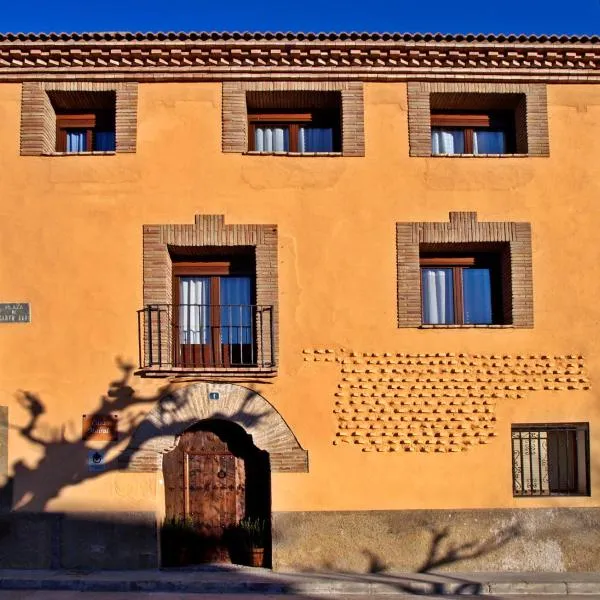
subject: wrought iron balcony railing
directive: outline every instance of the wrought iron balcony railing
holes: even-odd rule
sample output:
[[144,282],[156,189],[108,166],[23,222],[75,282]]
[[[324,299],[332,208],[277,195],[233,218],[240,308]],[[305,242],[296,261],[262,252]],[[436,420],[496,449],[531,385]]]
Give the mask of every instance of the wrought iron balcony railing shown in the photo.
[[152,304],[138,311],[139,364],[142,369],[166,369],[193,370],[261,368],[275,368],[274,327],[274,315],[273,306],[262,305]]

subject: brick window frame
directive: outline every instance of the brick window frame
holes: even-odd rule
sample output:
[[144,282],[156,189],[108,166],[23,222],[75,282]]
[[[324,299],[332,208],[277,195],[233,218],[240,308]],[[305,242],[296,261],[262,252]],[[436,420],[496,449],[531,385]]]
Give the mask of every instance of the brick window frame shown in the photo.
[[[531,225],[525,222],[478,222],[476,212],[449,212],[449,222],[396,222],[397,266],[397,292],[398,328],[499,328],[503,327],[532,328],[534,323],[531,234]],[[444,252],[467,249],[469,244],[508,244],[506,279],[502,286],[505,324],[477,325],[428,325],[422,323],[421,279],[420,270],[420,252],[425,247],[429,252],[437,248]]]
[[[167,304],[173,304],[173,267],[172,254],[182,251],[201,260],[203,248],[222,248],[225,254],[228,248],[243,247],[253,247],[255,254],[256,271],[254,283],[255,287],[256,304],[272,306],[272,336],[264,340],[262,349],[267,356],[272,355],[274,366],[268,370],[270,375],[276,374],[278,362],[278,278],[277,245],[278,233],[276,225],[242,224],[225,224],[223,215],[204,215],[200,214],[195,216],[194,224],[160,224],[143,226],[143,306]],[[245,367],[225,367],[218,370],[240,374],[261,370],[250,366]],[[169,353],[169,332],[162,336],[162,352],[166,357]],[[162,371],[166,373],[175,369],[161,369],[157,368],[143,368],[144,372]],[[214,371],[213,368],[195,367],[193,371]]]
[[[247,94],[265,92],[285,95],[286,91],[296,94],[312,94],[320,92],[339,92],[341,96],[341,120],[342,156],[365,156],[364,121],[364,99],[362,82],[345,82],[325,81],[321,82],[285,81],[270,82],[264,81],[250,82],[240,81],[222,82],[222,152],[227,153],[248,153],[248,125]],[[309,156],[312,154],[297,154],[297,156]],[[339,156],[340,152],[331,154]]]
[[[439,156],[457,158],[463,157],[516,156],[545,157],[549,156],[547,97],[546,85],[542,83],[505,83],[408,82],[407,87],[409,143],[409,155],[415,157],[433,157],[431,143],[431,114],[432,108],[466,109],[473,110],[477,107],[483,110],[510,108],[515,111],[516,131],[516,150],[515,154],[489,155],[456,154]],[[445,97],[447,104],[443,106]]]
[[[52,81],[50,82],[26,82],[22,84],[20,143],[20,154],[23,156],[62,155],[66,153],[56,151],[56,114],[48,92],[62,92],[76,94],[80,92],[115,92],[115,113],[116,153],[136,153],[138,88],[136,82],[84,82],[80,81],[66,82]],[[90,154],[106,154],[106,152],[90,152]]]

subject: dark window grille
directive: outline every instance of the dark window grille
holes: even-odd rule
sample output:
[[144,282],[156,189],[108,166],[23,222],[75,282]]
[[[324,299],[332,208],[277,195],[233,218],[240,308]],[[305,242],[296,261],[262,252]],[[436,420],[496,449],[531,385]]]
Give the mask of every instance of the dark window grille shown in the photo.
[[271,368],[275,367],[273,305],[234,305],[152,304],[138,311],[139,362],[141,368],[167,368],[190,369],[230,368]]
[[512,425],[513,496],[589,495],[589,424],[579,423],[577,424],[546,424]]

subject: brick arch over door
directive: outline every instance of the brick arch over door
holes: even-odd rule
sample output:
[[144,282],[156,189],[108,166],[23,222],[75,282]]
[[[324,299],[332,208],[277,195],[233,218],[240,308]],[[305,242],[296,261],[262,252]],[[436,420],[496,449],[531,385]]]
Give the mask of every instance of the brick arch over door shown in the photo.
[[162,467],[162,455],[175,447],[179,436],[187,429],[198,422],[209,419],[219,419],[236,423],[252,436],[255,446],[269,453],[271,472],[308,472],[308,452],[304,450],[279,412],[263,397],[255,391],[238,385],[218,383],[195,383],[172,392],[159,400],[137,428],[127,448],[120,459],[122,469],[133,471],[159,471]]

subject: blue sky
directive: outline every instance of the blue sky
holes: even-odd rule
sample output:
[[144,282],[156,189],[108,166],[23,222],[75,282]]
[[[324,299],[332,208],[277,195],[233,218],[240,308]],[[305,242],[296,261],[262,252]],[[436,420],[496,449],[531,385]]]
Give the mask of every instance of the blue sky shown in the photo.
[[0,15],[0,32],[101,31],[233,31],[237,30],[268,31],[381,31],[464,33],[541,33],[600,34],[600,0],[361,0],[280,0],[276,1],[204,0],[22,0],[16,2],[4,0]]

